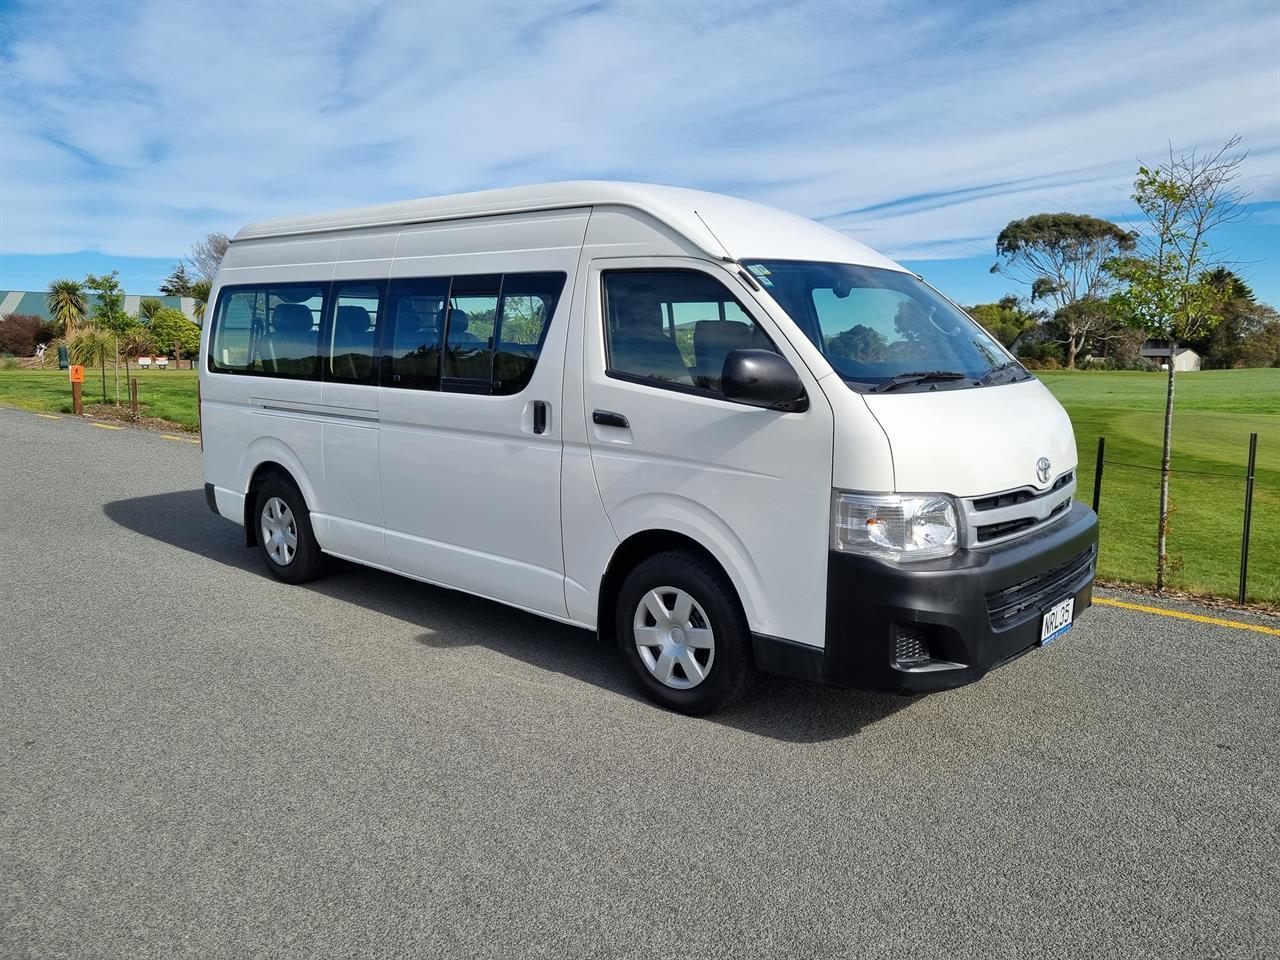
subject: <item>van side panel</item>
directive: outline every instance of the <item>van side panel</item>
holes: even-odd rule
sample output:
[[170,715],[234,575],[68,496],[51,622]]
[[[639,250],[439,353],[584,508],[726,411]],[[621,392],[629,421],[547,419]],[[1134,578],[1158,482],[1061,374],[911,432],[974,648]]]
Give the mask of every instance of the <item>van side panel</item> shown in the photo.
[[[567,278],[530,381],[518,394],[490,395],[382,387],[379,399],[381,480],[388,566],[414,576],[466,590],[560,618],[566,617],[560,511],[562,363],[575,274],[589,211],[577,210],[405,227],[400,235],[391,278],[561,271]],[[534,403],[547,404],[547,427],[541,434],[534,431]]]

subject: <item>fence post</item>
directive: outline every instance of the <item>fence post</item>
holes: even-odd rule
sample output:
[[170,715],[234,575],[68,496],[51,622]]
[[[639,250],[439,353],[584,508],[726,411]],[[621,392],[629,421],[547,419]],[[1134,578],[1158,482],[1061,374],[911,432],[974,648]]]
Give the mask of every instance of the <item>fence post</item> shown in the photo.
[[1105,437],[1099,436],[1098,441],[1092,507],[1095,514],[1099,513],[1100,501],[1100,495],[1104,464]]
[[1238,603],[1245,604],[1246,592],[1251,516],[1255,472],[1257,441],[1257,432],[1250,434],[1250,440],[1246,484],[1242,540]]

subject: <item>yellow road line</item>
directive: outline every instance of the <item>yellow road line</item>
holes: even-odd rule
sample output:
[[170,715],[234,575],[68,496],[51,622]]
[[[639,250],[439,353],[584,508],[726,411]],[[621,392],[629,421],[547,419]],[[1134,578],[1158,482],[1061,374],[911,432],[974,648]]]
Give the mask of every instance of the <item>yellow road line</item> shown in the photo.
[[1219,626],[1234,628],[1266,634],[1280,636],[1280,629],[1254,624],[1211,617],[1099,597],[1094,596],[1093,603],[1133,610],[1151,614],[1166,616]]
[[124,427],[119,425],[114,425],[95,422],[91,422],[90,425],[101,429],[118,430],[124,429]]
[[162,439],[193,444],[199,444],[200,440],[181,436],[171,435],[161,435]]
[[62,418],[60,416],[47,414],[43,413],[37,413],[36,415],[42,418],[54,420],[59,420]]

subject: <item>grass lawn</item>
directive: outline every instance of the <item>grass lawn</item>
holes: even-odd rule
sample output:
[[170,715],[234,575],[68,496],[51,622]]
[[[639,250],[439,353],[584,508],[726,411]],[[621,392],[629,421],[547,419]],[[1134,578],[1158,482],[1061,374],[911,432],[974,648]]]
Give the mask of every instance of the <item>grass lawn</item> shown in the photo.
[[[1234,597],[1237,589],[1245,471],[1249,432],[1259,433],[1248,597],[1280,604],[1280,369],[1190,372],[1178,375],[1174,430],[1174,474],[1171,480],[1170,587]],[[1102,490],[1100,576],[1137,583],[1153,583],[1160,452],[1165,381],[1162,374],[1117,372],[1041,372],[1037,374],[1065,406],[1074,422],[1080,457],[1079,499],[1090,502],[1097,437],[1105,435],[1107,463]],[[138,371],[142,413],[196,429],[196,375],[189,371]],[[70,412],[70,388],[65,370],[0,371],[0,402],[45,412]],[[101,383],[98,371],[86,371],[85,403],[101,399]],[[111,374],[108,370],[108,394],[113,393]]]
[[[1172,587],[1235,597],[1238,579],[1249,432],[1259,433],[1248,594],[1252,600],[1280,603],[1280,369],[1185,372],[1176,378],[1169,545]],[[1136,466],[1106,463],[1102,487],[1100,576],[1140,583],[1153,583],[1165,378],[1163,374],[1116,372],[1041,372],[1036,373],[1068,410],[1074,424],[1080,459],[1079,498],[1088,502],[1092,496],[1097,437],[1106,436],[1106,459]]]
[[[172,422],[184,429],[194,431],[198,427],[196,401],[196,372],[186,370],[141,370],[131,367],[129,375],[138,378],[140,414]],[[35,411],[54,413],[71,413],[71,389],[67,371],[55,369],[33,370],[0,370],[0,402]],[[86,369],[83,398],[86,405],[102,401],[102,382],[100,370]],[[114,374],[109,367],[106,374],[107,398],[114,399]],[[127,406],[128,386],[123,367],[121,373],[121,398]]]

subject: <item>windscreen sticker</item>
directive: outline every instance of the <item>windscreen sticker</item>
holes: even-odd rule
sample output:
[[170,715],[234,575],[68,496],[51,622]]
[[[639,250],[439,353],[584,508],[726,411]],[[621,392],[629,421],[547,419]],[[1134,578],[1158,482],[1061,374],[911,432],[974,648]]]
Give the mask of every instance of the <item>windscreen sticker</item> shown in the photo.
[[748,269],[758,277],[763,278],[771,275],[771,272],[768,268],[761,264],[751,264]]

